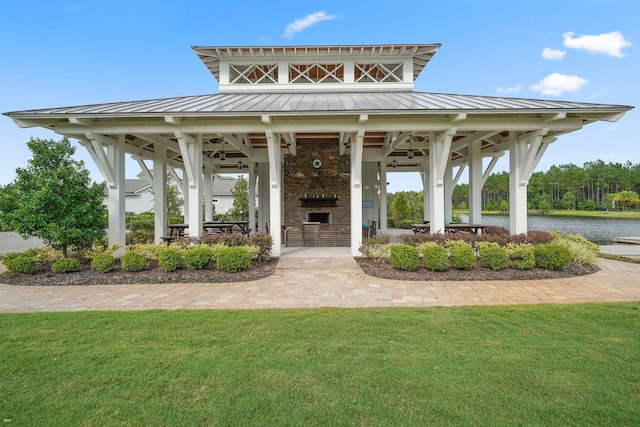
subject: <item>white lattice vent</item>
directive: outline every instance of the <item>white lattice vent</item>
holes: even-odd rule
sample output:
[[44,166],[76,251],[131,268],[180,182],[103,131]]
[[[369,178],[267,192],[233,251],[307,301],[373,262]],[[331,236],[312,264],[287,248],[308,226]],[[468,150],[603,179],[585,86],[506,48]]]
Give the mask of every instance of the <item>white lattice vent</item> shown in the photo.
[[344,82],[344,68],[343,64],[322,64],[316,63],[314,64],[289,64],[289,83],[310,83],[314,84],[331,83],[340,83]]
[[249,65],[236,65],[230,64],[229,67],[230,75],[230,83],[235,84],[253,84],[274,83],[278,83],[278,67],[276,64],[260,65],[253,64]]
[[355,82],[375,82],[379,83],[388,82],[403,82],[403,64],[401,63],[386,64],[380,63],[373,63],[371,64],[355,64],[354,75]]

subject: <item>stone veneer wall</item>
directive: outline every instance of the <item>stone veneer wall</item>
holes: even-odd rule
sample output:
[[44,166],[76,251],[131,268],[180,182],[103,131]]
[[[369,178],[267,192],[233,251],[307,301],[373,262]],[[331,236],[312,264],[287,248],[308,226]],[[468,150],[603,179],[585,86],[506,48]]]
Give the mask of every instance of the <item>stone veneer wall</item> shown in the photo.
[[[296,148],[297,155],[295,161],[297,165],[296,172],[288,176],[283,175],[284,205],[284,225],[301,224],[307,220],[307,212],[330,212],[330,223],[337,224],[337,223],[350,224],[350,175],[338,173],[338,165],[340,158],[338,141],[320,141],[299,143]],[[300,198],[304,198],[305,192],[309,198],[324,193],[325,197],[338,197],[337,207],[302,208]],[[319,169],[313,168],[312,164],[314,159],[320,159],[323,166]],[[285,162],[290,155],[285,154]]]

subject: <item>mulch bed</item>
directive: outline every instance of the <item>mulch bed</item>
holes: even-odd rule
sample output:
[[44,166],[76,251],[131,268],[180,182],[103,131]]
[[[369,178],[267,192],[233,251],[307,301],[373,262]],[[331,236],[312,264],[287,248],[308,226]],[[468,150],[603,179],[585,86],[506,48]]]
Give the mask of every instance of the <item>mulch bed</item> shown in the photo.
[[148,284],[171,283],[219,283],[249,281],[257,280],[272,275],[279,259],[273,258],[265,262],[259,263],[253,263],[251,269],[234,273],[227,272],[211,268],[201,270],[181,269],[167,273],[155,263],[150,261],[150,269],[137,272],[128,272],[120,269],[118,260],[116,260],[116,268],[106,273],[101,273],[91,269],[88,262],[82,263],[80,271],[61,274],[51,272],[51,264],[40,266],[36,274],[30,275],[12,272],[4,273],[0,278],[0,283],[25,286],[59,286],[82,285],[121,284]]
[[[9,272],[0,276],[0,283],[24,286],[61,286],[78,285],[176,283],[219,283],[252,281],[270,276],[274,272],[279,258],[274,258],[262,263],[254,263],[251,269],[234,273],[230,273],[211,268],[201,270],[181,269],[168,273],[152,262],[148,270],[137,272],[129,272],[121,270],[116,260],[116,268],[106,273],[100,273],[91,269],[88,262],[82,263],[80,271],[62,274],[52,272],[50,264],[41,265],[36,274],[31,275]],[[593,265],[582,266],[571,264],[565,270],[557,271],[540,269],[520,270],[507,268],[498,272],[478,265],[469,271],[450,269],[444,272],[434,272],[421,267],[418,271],[404,271],[395,269],[388,263],[381,263],[369,258],[355,258],[365,273],[371,276],[380,278],[407,281],[472,281],[495,280],[526,280],[549,279],[572,277],[595,273],[599,269]]]
[[406,271],[395,269],[388,263],[380,263],[370,258],[356,258],[357,262],[366,274],[379,278],[409,281],[473,281],[496,280],[532,280],[566,278],[596,273],[600,269],[594,265],[581,265],[571,264],[564,270],[548,270],[537,268],[522,270],[508,268],[498,271],[477,265],[470,271],[451,269],[441,272],[432,271],[422,268],[416,271]]

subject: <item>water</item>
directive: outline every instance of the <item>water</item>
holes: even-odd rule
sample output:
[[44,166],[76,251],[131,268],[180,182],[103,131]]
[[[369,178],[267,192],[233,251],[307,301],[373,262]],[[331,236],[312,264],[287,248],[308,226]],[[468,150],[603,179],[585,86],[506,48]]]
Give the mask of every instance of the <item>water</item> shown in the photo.
[[[599,244],[612,244],[615,237],[625,237],[640,236],[640,220],[636,219],[591,218],[556,217],[545,216],[528,216],[528,230],[557,231],[567,234],[578,234],[583,236],[589,240]],[[509,229],[509,215],[483,215],[481,223],[486,225],[503,227]],[[468,223],[468,215],[464,214],[460,216]]]

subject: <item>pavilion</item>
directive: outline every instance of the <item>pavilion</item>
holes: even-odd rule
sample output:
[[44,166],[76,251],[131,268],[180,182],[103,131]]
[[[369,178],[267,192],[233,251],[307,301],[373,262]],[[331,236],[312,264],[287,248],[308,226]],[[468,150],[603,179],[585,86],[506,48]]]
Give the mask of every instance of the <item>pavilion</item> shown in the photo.
[[[468,165],[470,223],[481,223],[481,189],[499,157],[509,151],[510,196],[510,233],[527,232],[527,182],[547,147],[559,137],[596,121],[618,121],[632,106],[416,92],[414,82],[441,44],[396,44],[388,45],[272,46],[196,46],[192,48],[219,83],[219,94],[20,111],[5,113],[20,127],[40,126],[79,141],[89,152],[108,185],[109,243],[125,247],[125,153],[134,157],[154,183],[156,242],[166,233],[166,172],[182,182],[186,219],[191,235],[199,235],[204,220],[211,220],[212,178],[215,174],[248,172],[251,228],[270,232],[274,240],[273,255],[280,256],[284,227],[316,222],[337,225],[354,257],[360,255],[362,225],[374,221],[386,230],[386,173],[416,171],[423,175],[425,216],[430,221],[432,233],[442,232],[446,221],[451,219],[451,191]],[[256,224],[256,195],[259,201],[258,220]],[[149,170],[144,161],[153,162]]]

